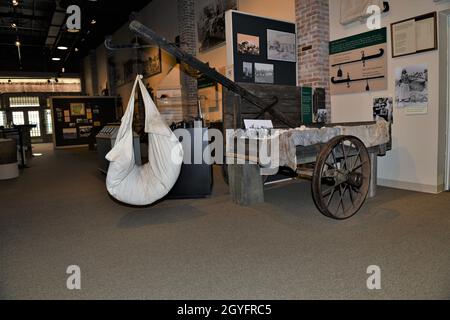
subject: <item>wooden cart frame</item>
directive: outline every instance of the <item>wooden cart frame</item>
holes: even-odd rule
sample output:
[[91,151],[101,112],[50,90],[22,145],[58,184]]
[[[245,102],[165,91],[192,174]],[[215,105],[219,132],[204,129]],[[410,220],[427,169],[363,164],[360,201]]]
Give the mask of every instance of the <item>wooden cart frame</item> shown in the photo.
[[[293,173],[297,178],[310,180],[313,199],[319,211],[326,216],[338,220],[348,219],[359,211],[367,197],[371,198],[376,196],[377,159],[391,149],[391,142],[367,148],[361,140],[353,136],[336,136],[325,143],[303,146],[297,146],[296,151],[298,169]],[[264,180],[261,176],[260,166],[253,161],[245,164],[230,164],[223,170],[225,178],[228,182],[231,195],[234,202],[244,206],[249,206],[264,202]],[[258,95],[264,100],[270,100],[273,94],[277,96],[278,102],[275,107],[278,111],[283,113],[288,120],[296,123],[296,127],[301,127],[300,102],[300,88],[289,86],[238,84],[245,89]],[[235,130],[243,128],[243,119],[253,119],[258,111],[254,106],[230,90],[225,90],[223,96],[223,109],[224,129],[231,129]],[[370,126],[377,122],[360,122],[325,124],[320,124],[321,127],[335,127]],[[276,128],[287,128],[279,120],[266,113],[261,119],[272,119]],[[311,127],[319,127],[318,124]]]
[[[336,136],[326,143],[297,148],[297,160],[299,167],[296,172],[299,177],[306,177],[312,180],[312,195],[315,203],[320,212],[331,218],[338,219],[346,219],[357,213],[364,203],[368,195],[372,197],[376,195],[377,156],[385,154],[390,147],[390,142],[385,144],[376,146],[368,149],[361,140],[353,136]],[[277,128],[296,128],[301,126],[301,109],[300,88],[293,86],[284,86],[245,84],[237,84],[204,63],[179,49],[176,45],[168,42],[153,31],[137,21],[132,21],[129,28],[143,38],[155,44],[198,72],[221,84],[223,88],[223,129],[243,129],[243,119],[271,119]],[[233,201],[241,205],[251,205],[264,202],[264,195],[263,184],[258,163],[223,165],[229,179],[229,186]],[[346,127],[371,123],[347,123]],[[104,43],[110,48],[114,48],[110,39]],[[334,126],[339,124],[328,124]]]

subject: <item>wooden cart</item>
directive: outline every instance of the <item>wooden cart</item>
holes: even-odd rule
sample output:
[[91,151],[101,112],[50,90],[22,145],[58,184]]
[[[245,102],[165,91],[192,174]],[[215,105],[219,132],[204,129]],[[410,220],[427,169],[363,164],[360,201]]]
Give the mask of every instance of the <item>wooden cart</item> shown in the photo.
[[[297,148],[297,161],[299,166],[296,171],[299,177],[309,177],[312,181],[312,195],[315,203],[320,212],[329,217],[336,219],[346,219],[358,212],[368,196],[374,196],[376,192],[376,182],[377,156],[384,155],[390,147],[390,142],[366,148],[363,142],[355,136],[340,135],[318,144]],[[296,128],[301,126],[301,113],[300,88],[293,86],[283,86],[235,83],[218,72],[207,64],[184,52],[174,44],[170,43],[150,29],[137,21],[132,21],[129,28],[142,38],[157,45],[193,69],[222,85],[223,89],[223,129],[243,129],[243,119],[271,119],[277,128]],[[257,162],[253,163],[224,165],[224,171],[229,179],[229,187],[234,202],[243,205],[251,205],[264,202],[263,180],[260,173],[260,168]],[[348,123],[344,126],[368,125],[372,123]],[[110,39],[105,42],[108,48],[114,49]],[[118,48],[125,46],[114,46]]]
[[[377,157],[384,156],[391,147],[390,136],[389,132],[389,140],[385,143],[368,147],[356,136],[346,135],[337,135],[326,141],[308,146],[296,146],[297,167],[293,173],[298,178],[311,180],[312,197],[319,211],[328,217],[340,220],[347,219],[357,213],[364,203],[367,197],[374,197],[376,193]],[[223,170],[225,178],[229,183],[229,188],[234,202],[246,206],[264,202],[264,177],[262,178],[258,160],[246,158],[247,162],[243,164],[229,164]],[[238,84],[242,87],[268,101],[275,95],[279,98],[275,108],[291,121],[296,123],[296,128],[301,126],[300,104],[300,91],[299,87],[268,85]],[[231,91],[225,90],[223,97],[223,110],[224,128],[236,130],[242,128],[244,119],[254,119],[259,110],[251,103],[247,102]],[[355,127],[367,127],[377,124],[373,122],[360,122],[327,124],[319,126],[348,128]],[[287,128],[284,124],[266,112],[261,119],[272,119],[276,128]],[[228,152],[227,156],[239,158],[238,153]]]

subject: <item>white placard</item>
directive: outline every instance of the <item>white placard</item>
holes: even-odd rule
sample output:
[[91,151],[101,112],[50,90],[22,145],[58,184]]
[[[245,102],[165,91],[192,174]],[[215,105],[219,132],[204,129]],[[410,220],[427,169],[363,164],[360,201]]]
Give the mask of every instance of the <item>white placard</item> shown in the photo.
[[248,119],[244,119],[245,128],[248,129],[273,129],[273,124],[271,120],[262,120]]

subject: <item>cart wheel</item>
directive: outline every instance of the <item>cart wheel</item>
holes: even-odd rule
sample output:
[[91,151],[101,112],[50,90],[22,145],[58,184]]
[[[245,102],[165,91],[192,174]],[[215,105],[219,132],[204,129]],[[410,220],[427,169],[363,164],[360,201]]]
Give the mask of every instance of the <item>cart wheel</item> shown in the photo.
[[361,140],[353,136],[338,136],[329,141],[321,151],[317,159],[312,180],[312,193],[315,204],[322,214],[333,219],[342,220],[350,218],[357,213],[364,203],[369,190],[371,170],[369,154],[365,146]]

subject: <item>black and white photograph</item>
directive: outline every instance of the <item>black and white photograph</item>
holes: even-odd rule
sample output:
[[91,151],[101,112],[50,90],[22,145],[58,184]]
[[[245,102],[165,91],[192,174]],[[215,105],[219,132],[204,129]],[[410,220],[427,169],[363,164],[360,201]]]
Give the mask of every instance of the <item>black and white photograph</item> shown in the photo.
[[291,62],[296,62],[296,35],[293,33],[284,32],[275,30],[267,29],[267,52],[269,60],[273,60]]
[[225,42],[225,11],[233,9],[237,9],[237,0],[196,0],[196,18],[198,39],[199,43],[198,47],[200,52],[204,52]]
[[148,55],[145,61],[145,65],[144,74],[145,77],[150,77],[154,75],[158,74],[162,72],[161,59],[161,50],[158,48],[153,48],[153,47],[148,49]]
[[242,79],[244,80],[248,80],[248,81],[253,79],[253,63],[249,62],[243,62],[243,70],[242,68],[243,74]]
[[255,55],[259,55],[260,53],[260,48],[259,37],[257,36],[250,35],[238,33],[237,36],[237,45],[238,53],[243,54]]
[[82,138],[86,138],[90,136],[92,132],[92,126],[81,126],[77,129],[79,129],[79,137]]
[[326,109],[320,109],[318,110],[317,110],[315,122],[318,123],[326,123],[327,119],[327,117],[328,113]]
[[373,116],[374,120],[377,120],[381,118],[391,123],[393,122],[393,98],[391,97],[377,97],[373,99]]
[[274,65],[270,64],[255,63],[255,82],[258,83],[273,84],[274,82]]
[[416,65],[396,69],[396,81],[395,85],[396,91],[396,103],[397,107],[402,108],[406,107],[417,108],[417,111],[425,111],[424,108],[426,109],[428,104],[428,67],[425,63],[421,65]]

